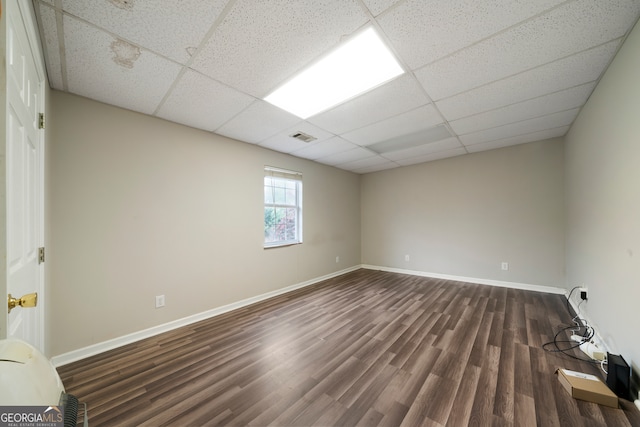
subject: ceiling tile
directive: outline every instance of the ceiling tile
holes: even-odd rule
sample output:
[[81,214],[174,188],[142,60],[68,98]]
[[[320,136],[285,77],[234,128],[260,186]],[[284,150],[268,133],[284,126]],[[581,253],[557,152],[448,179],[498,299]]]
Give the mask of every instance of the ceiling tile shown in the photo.
[[251,105],[215,131],[216,133],[243,141],[253,143],[258,143],[279,132],[294,125],[300,121],[299,118],[264,101],[257,100]]
[[336,134],[341,134],[397,115],[414,109],[429,102],[421,87],[412,76],[406,74],[386,84],[325,112],[308,119],[308,121]]
[[458,134],[465,134],[545,115],[574,108],[581,107],[586,101],[595,87],[595,82],[592,82],[565,90],[507,106],[461,119],[449,122],[452,129]]
[[74,18],[64,15],[64,32],[66,55],[66,67],[69,91],[96,100],[147,114],[153,113],[180,71],[180,66],[153,53],[129,44]]
[[262,98],[298,71],[339,44],[343,36],[351,35],[354,31],[367,22],[367,16],[356,0],[333,1],[299,0],[295,1],[283,0],[262,1],[248,0],[238,0],[211,37],[201,53],[194,59],[193,68],[233,87],[241,88],[255,97]]
[[474,144],[466,147],[467,151],[471,153],[506,147],[531,142],[544,140],[556,137],[561,137],[565,135],[569,129],[569,125],[554,129],[549,129],[532,133],[484,143]]
[[59,38],[57,27],[56,13],[54,9],[41,3],[39,6],[39,14],[43,32],[42,37],[44,39],[43,44],[47,67],[47,74],[50,86],[55,89],[60,90],[64,90],[64,85],[62,75]]
[[425,155],[434,153],[463,147],[458,138],[452,137],[444,140],[426,144],[419,146],[387,153],[383,153],[382,156],[388,159],[396,161]]
[[389,118],[341,135],[344,138],[359,145],[370,145],[374,143],[387,140],[399,136],[407,134],[412,134],[421,130],[432,127],[444,121],[432,104],[428,104],[390,118]]
[[352,172],[359,174],[363,174],[376,172],[390,169],[399,167],[398,163],[392,162],[385,163],[356,169],[348,169]]
[[356,148],[355,145],[337,136],[317,143],[292,152],[291,154],[300,157],[313,160],[323,157],[327,157],[333,154],[339,153]]
[[255,99],[189,69],[183,75],[158,111],[157,116],[180,123],[209,131],[213,131],[250,105]]
[[422,145],[443,140],[453,136],[449,128],[446,125],[442,124],[437,126],[420,131],[413,134],[404,135],[384,141],[370,145],[365,147],[380,154],[392,151],[397,151],[403,149]]
[[[320,128],[305,121],[300,121],[300,122],[285,130],[259,143],[260,146],[282,152],[289,153],[309,147],[334,136],[334,135]],[[317,139],[308,143],[292,137],[290,135],[298,132],[302,132],[316,138]]]
[[556,113],[545,116],[514,123],[485,130],[460,136],[460,139],[465,146],[502,139],[549,129],[554,129],[570,125],[578,114],[579,108]]
[[[598,81],[640,14],[640,0],[183,0],[168,2],[161,0],[34,0],[50,86],[103,102],[213,132],[267,148],[362,173],[395,166],[372,150],[396,149],[389,156],[409,164],[563,135]],[[409,73],[304,121],[263,102],[262,98],[283,82],[370,24],[377,29]],[[441,125],[460,136],[425,145],[428,130]],[[308,144],[288,136],[300,131],[318,138]],[[407,147],[415,142],[423,145],[402,151],[391,144],[402,143]]]
[[408,0],[379,18],[379,22],[395,49],[412,70],[423,66],[533,16],[562,2],[564,0],[497,0],[489,1],[467,0]]
[[463,148],[457,148],[449,150],[440,151],[430,154],[402,159],[394,161],[401,166],[405,166],[427,162],[467,154],[467,151]]
[[66,11],[119,36],[128,41],[184,64],[188,61],[226,4],[228,0],[188,0],[179,2],[175,1],[154,0],[125,2],[121,0],[99,1],[73,0],[63,0],[63,6]]
[[450,121],[501,107],[597,80],[608,64],[620,43],[620,39],[603,45],[525,72],[437,102],[437,106],[445,117]]
[[350,162],[337,165],[336,167],[343,169],[352,171],[375,167],[387,168],[393,165],[398,166],[393,162],[380,156],[375,156]]
[[403,0],[363,0],[363,2],[372,14],[376,16],[395,4],[400,2]]
[[351,162],[377,156],[376,154],[364,148],[356,147],[350,150],[334,154],[324,157],[315,160],[321,163],[332,165],[337,165]]
[[640,2],[631,3],[627,0],[585,0],[578,2],[571,2],[518,26],[501,33],[418,70],[415,74],[434,101],[445,98],[521,72],[621,37],[635,20],[640,10]]

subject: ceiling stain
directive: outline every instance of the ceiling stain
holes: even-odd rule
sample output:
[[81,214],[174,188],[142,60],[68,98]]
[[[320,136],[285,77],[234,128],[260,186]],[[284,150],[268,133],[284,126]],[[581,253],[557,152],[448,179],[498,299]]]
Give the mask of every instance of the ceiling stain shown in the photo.
[[134,0],[107,0],[115,6],[121,9],[126,10],[132,10],[134,5]]
[[123,67],[131,69],[134,65],[134,63],[139,57],[141,53],[140,48],[132,44],[120,39],[118,39],[111,43],[111,49],[114,54],[113,61],[117,64]]
[[187,53],[189,56],[193,56],[195,53],[198,47],[190,46],[186,48]]

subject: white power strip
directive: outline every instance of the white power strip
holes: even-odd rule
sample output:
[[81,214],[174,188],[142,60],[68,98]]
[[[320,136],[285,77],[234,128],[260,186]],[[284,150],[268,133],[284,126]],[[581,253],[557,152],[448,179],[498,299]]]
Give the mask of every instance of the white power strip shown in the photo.
[[580,342],[580,349],[590,358],[594,360],[601,361],[606,360],[607,355],[605,351],[601,350],[597,344],[592,341],[582,342],[584,338],[578,335],[572,335],[571,339],[577,342]]

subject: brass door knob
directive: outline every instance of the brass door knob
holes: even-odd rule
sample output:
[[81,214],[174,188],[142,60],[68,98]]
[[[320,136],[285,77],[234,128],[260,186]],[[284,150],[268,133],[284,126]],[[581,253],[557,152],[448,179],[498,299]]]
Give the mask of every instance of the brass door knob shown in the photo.
[[10,311],[17,306],[20,306],[24,308],[37,306],[37,293],[31,293],[25,295],[20,298],[14,298],[10,293],[8,296],[8,312],[12,312]]

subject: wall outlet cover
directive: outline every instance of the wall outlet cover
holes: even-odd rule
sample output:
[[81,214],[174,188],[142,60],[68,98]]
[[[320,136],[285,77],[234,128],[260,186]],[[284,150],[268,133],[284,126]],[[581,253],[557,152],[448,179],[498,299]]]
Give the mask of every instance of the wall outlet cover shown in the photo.
[[159,295],[155,297],[155,307],[157,308],[164,307],[165,305],[165,296],[163,295]]

